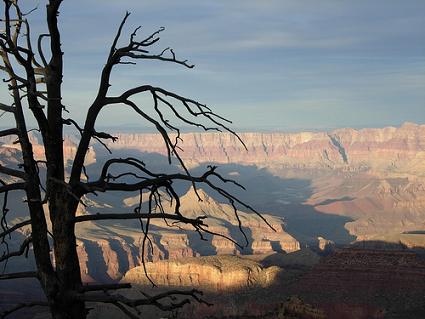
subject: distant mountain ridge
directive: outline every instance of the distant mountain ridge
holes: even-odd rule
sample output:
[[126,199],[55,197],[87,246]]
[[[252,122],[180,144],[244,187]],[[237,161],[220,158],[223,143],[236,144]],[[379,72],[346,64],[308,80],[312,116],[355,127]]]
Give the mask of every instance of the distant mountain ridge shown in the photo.
[[[235,136],[229,133],[185,133],[181,135],[182,141],[180,145],[184,151],[180,152],[181,157],[190,165],[195,166],[203,162],[253,164],[270,166],[275,165],[292,168],[363,170],[375,170],[381,172],[388,172],[419,175],[425,175],[425,125],[419,125],[411,123],[406,123],[399,127],[371,128],[356,130],[349,128],[339,129],[329,132],[271,133],[239,133],[247,148],[240,143]],[[112,149],[133,149],[149,153],[157,153],[166,156],[166,149],[160,134],[132,133],[116,133],[118,140],[113,143],[108,141],[108,147]]]

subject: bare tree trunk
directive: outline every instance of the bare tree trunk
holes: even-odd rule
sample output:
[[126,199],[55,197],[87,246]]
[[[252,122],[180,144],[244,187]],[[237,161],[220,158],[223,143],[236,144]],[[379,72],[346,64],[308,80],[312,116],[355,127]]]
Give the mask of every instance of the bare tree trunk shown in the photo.
[[[239,136],[227,126],[228,120],[216,114],[206,105],[164,89],[145,84],[133,87],[116,96],[108,92],[113,68],[121,64],[135,64],[134,60],[155,60],[176,63],[188,68],[195,67],[186,60],[178,60],[172,48],[167,48],[158,53],[153,53],[150,47],[159,41],[163,27],[141,40],[137,39],[138,26],[131,34],[126,45],[119,47],[122,30],[130,13],[126,13],[115,36],[105,65],[102,71],[98,93],[87,112],[83,129],[72,118],[64,120],[62,98],[63,56],[58,22],[59,8],[62,0],[48,0],[47,9],[48,33],[39,35],[37,45],[39,62],[33,49],[30,33],[30,25],[21,10],[17,0],[4,0],[4,30],[0,30],[0,71],[5,72],[9,78],[4,80],[13,98],[12,106],[0,103],[0,111],[13,113],[17,126],[0,131],[0,136],[17,135],[22,151],[22,161],[17,169],[0,165],[0,173],[10,175],[11,179],[4,181],[0,178],[0,194],[4,194],[4,203],[1,217],[6,221],[8,192],[14,190],[25,190],[30,218],[9,228],[1,225],[0,240],[27,225],[31,225],[31,235],[24,240],[27,250],[32,243],[37,270],[28,272],[0,274],[0,280],[5,280],[31,277],[39,280],[47,300],[22,304],[0,313],[2,318],[25,307],[45,306],[49,308],[54,319],[85,319],[87,314],[86,302],[113,304],[131,319],[139,318],[139,306],[152,305],[164,311],[168,311],[179,308],[193,300],[208,304],[200,297],[202,293],[194,289],[187,291],[177,290],[131,299],[119,294],[109,294],[111,290],[130,288],[131,284],[108,284],[82,285],[76,241],[75,223],[108,219],[133,219],[143,223],[142,264],[149,231],[150,220],[158,218],[192,226],[203,240],[203,234],[218,235],[237,243],[230,238],[206,229],[205,216],[185,217],[180,210],[180,199],[173,185],[173,181],[186,181],[196,188],[196,184],[202,184],[228,200],[239,223],[239,228],[247,241],[236,206],[246,207],[263,219],[265,223],[272,227],[257,211],[228,192],[221,185],[230,183],[243,188],[241,184],[217,174],[215,166],[210,166],[201,176],[192,176],[179,155],[180,130],[163,115],[169,111],[179,120],[189,125],[209,131],[229,131],[240,140]],[[118,139],[106,132],[96,131],[95,126],[98,115],[105,106],[130,108],[141,118],[155,127],[163,139],[170,165],[172,156],[176,158],[185,173],[168,174],[151,172],[139,158],[111,158],[105,162],[97,179],[81,181],[81,174],[85,172],[84,162],[90,143],[94,139],[110,151],[108,147],[102,140],[114,140]],[[76,216],[78,205],[84,195],[110,191],[139,192],[139,207],[131,213],[108,214],[104,213]],[[63,138],[63,124],[75,126],[81,136],[70,172],[69,181],[65,177]],[[28,107],[37,123],[37,129],[41,135],[44,148],[45,161],[35,158],[25,122],[24,107]],[[149,114],[132,99],[142,94],[151,95],[155,116]],[[162,204],[162,190],[175,205],[173,212],[166,212]],[[4,253],[0,259],[4,260],[24,254],[24,248],[16,252]],[[143,192],[149,193],[147,212],[141,212]],[[45,60],[43,39],[49,39],[50,61]],[[39,163],[46,166],[46,179],[45,186],[40,180]],[[117,165],[125,172],[116,176],[112,173]],[[126,175],[136,177],[130,183],[123,180]],[[44,204],[48,205],[49,216],[46,216]],[[48,219],[52,224],[52,232],[48,230]],[[181,301],[169,297],[182,296]],[[168,133],[177,134],[173,139]],[[175,107],[172,103],[177,103],[181,108]]]
[[52,303],[51,310],[53,318],[63,319],[78,319],[87,317],[84,302],[70,298],[71,292],[77,291],[82,287],[82,283],[79,263],[76,246],[75,225],[73,218],[78,202],[74,199],[70,199],[70,195],[67,194],[64,187],[60,188],[62,192],[55,192],[55,200],[52,200],[50,206],[53,211],[51,212],[53,229],[55,268],[58,281],[58,292],[54,299],[50,301]]

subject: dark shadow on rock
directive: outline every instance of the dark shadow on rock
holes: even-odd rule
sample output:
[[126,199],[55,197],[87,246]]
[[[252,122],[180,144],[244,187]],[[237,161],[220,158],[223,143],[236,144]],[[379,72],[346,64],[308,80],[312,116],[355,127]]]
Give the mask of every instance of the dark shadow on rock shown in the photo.
[[347,196],[343,196],[345,197],[332,199],[327,199],[321,202],[316,204],[316,206],[324,205],[328,205],[333,203],[347,201],[351,201],[355,199],[354,197]]
[[117,254],[118,262],[118,266],[119,266],[118,270],[121,275],[124,275],[129,269],[129,262],[128,257],[121,244],[118,240],[114,239],[110,239],[109,242],[112,250]]
[[202,240],[197,232],[189,232],[188,234],[189,244],[192,249],[195,253],[199,253],[202,256],[207,256],[216,255],[216,250],[214,246],[213,246],[211,242],[212,238],[212,235],[208,234],[203,235],[206,240],[206,241]]
[[[309,205],[305,203],[313,193],[310,180],[306,179],[284,179],[274,175],[264,168],[258,168],[254,165],[248,166],[233,164],[221,164],[217,171],[223,174],[227,178],[233,178],[246,187],[246,191],[232,185],[226,185],[226,190],[230,191],[243,201],[252,206],[258,211],[262,213],[268,213],[277,216],[284,217],[286,225],[285,230],[302,243],[314,245],[318,237],[320,236],[333,241],[338,244],[347,244],[355,240],[354,236],[350,235],[348,231],[344,226],[347,222],[353,221],[348,217],[323,213],[316,210],[314,206]],[[216,194],[210,190],[205,189],[212,197],[218,199]],[[203,170],[199,167],[193,171],[198,174]],[[241,210],[247,211],[247,209],[240,206]]]
[[284,253],[284,251],[281,246],[280,242],[276,241],[271,241],[271,246],[273,250],[274,251],[278,253]]
[[91,241],[82,239],[87,252],[88,258],[88,275],[97,281],[105,283],[109,282],[113,282],[113,280],[107,273],[107,266],[103,257],[103,254],[100,246],[95,243]]
[[[284,218],[286,225],[285,230],[303,244],[315,245],[319,236],[331,240],[339,245],[347,244],[356,239],[343,226],[353,220],[348,217],[323,213],[318,211],[312,206],[305,203],[313,193],[310,179],[282,178],[274,175],[264,168],[259,168],[255,165],[219,164],[217,171],[226,178],[233,179],[244,186],[246,191],[230,183],[222,184],[217,178],[215,181],[244,202],[252,206],[260,213],[267,213]],[[97,163],[88,167],[89,175],[96,176],[101,168],[100,164],[110,157],[121,158],[133,156],[138,158],[145,162],[148,168],[155,172],[182,172],[176,163],[170,166],[166,157],[155,153],[146,153],[136,149],[124,149],[122,150],[114,150],[113,156],[107,154],[103,157],[99,155]],[[122,207],[122,200],[126,197],[130,197],[129,193],[122,193],[118,192],[112,195],[100,196],[105,202],[109,202],[115,211],[118,207]],[[179,196],[185,194],[191,186],[191,183],[175,181],[173,184]],[[215,192],[204,185],[197,185],[219,202],[226,203],[225,199]],[[209,165],[215,163],[206,163],[192,169],[191,172],[194,176],[203,174]],[[239,206],[242,211],[249,212],[249,209]],[[237,235],[240,231],[232,233],[232,237]],[[348,198],[334,199],[335,200],[349,200]],[[132,181],[129,178],[122,181]],[[126,211],[130,208],[125,207]]]

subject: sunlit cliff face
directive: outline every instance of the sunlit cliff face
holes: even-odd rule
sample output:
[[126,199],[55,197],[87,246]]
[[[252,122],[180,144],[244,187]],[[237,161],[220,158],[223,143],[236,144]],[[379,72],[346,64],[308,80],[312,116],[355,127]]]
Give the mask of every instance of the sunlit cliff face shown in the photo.
[[[146,271],[148,276],[159,286],[194,287],[199,287],[213,291],[229,291],[252,287],[267,287],[274,283],[280,271],[278,267],[273,267],[264,268],[254,261],[233,256],[208,256],[210,257],[187,258],[171,261],[162,261],[146,264]],[[140,285],[149,285],[150,282],[145,273],[143,267],[136,267],[127,272],[122,281],[129,282]]]
[[[273,133],[241,133],[240,136],[246,145],[248,150],[232,135],[227,133],[183,133],[181,147],[185,150],[179,155],[193,165],[207,162],[224,163],[257,164],[263,166],[276,165],[295,168],[336,169],[400,173],[420,175],[425,175],[425,126],[407,123],[400,127],[388,127],[380,129],[340,129],[329,132]],[[166,155],[166,149],[159,134],[116,134],[119,139],[116,143],[109,142],[108,146],[112,149],[130,149],[150,153]]]

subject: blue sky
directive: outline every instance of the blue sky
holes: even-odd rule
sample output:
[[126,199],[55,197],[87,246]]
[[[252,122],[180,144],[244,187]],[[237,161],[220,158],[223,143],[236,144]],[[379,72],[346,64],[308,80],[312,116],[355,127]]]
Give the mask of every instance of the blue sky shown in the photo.
[[[186,0],[174,1],[150,1],[64,0],[60,17],[65,56],[64,101],[76,119],[82,122],[84,112],[95,94],[99,75],[115,30],[126,10],[133,12],[128,21],[128,32],[138,25],[142,25],[141,37],[162,26],[166,27],[157,50],[171,45],[178,56],[187,59],[197,66],[190,71],[177,65],[144,61],[135,66],[120,66],[113,75],[112,91],[118,93],[126,87],[150,83],[193,97],[210,105],[218,112],[233,120],[235,128],[292,130],[297,129],[319,129],[350,126],[355,127],[398,125],[406,121],[425,123],[425,1],[421,0],[275,0],[253,1],[249,0],[203,1]],[[120,108],[113,108],[101,115],[102,125],[138,125],[138,121],[133,114]],[[39,11],[30,16],[35,34],[44,30],[42,17],[44,4],[39,2]]]

